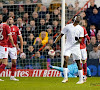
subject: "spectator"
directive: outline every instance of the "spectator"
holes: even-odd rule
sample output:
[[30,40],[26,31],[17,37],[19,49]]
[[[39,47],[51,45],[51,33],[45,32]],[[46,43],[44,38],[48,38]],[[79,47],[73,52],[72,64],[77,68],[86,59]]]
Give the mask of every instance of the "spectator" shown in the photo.
[[81,25],[86,28],[87,26],[87,20],[84,19],[80,21]]
[[3,5],[2,1],[1,3],[0,1],[0,15],[2,13]]
[[36,30],[35,21],[33,20],[31,20],[30,23],[31,30],[34,31]]
[[100,22],[100,11],[99,13],[98,8],[94,8],[93,10],[93,14],[90,15],[88,22],[89,25],[94,24],[95,24],[97,28],[99,28]]
[[74,11],[77,13],[81,8],[79,6],[79,1],[77,0],[75,2],[75,6]]
[[48,41],[48,45],[50,45],[53,49],[53,38],[51,37],[49,37]]
[[61,58],[61,51],[59,50],[57,50],[55,51],[56,55],[55,53],[56,57],[55,55],[56,58]]
[[14,0],[10,0],[9,3],[10,5],[7,6],[8,10],[8,11],[12,11],[12,12],[17,13],[13,11],[18,11],[17,10],[17,5],[13,5],[15,4]]
[[58,7],[58,13],[61,14],[62,7]]
[[48,51],[52,49],[52,48],[48,43],[43,50],[42,49],[43,55],[46,57],[44,58],[49,58],[48,52],[50,52]]
[[91,29],[87,30],[88,35],[91,37],[92,36],[96,36],[97,32],[96,27],[93,23],[92,25],[91,23],[90,28]]
[[22,32],[23,40],[27,41],[28,38],[27,38],[30,33],[32,33],[31,28],[32,27],[28,24],[27,23],[25,30],[21,31]]
[[76,12],[74,10],[73,6],[74,5],[70,4],[69,4],[67,9],[66,7],[66,21],[67,21],[73,17],[74,14],[75,16]]
[[38,27],[37,33],[40,33],[42,31],[46,31],[46,29],[45,20],[43,19],[40,20],[40,25]]
[[48,13],[48,11],[46,7],[47,6],[42,5],[44,6],[41,6],[41,10],[38,14],[40,19],[41,18],[45,18],[47,13]]
[[2,10],[2,12],[3,16],[8,15],[8,10],[5,6]]
[[[50,13],[54,12],[54,9],[56,9],[60,7],[61,7],[61,0],[59,4],[58,1],[59,0],[55,1],[53,0],[50,5],[49,7],[49,11]],[[65,4],[66,6],[68,5],[66,4]]]
[[25,14],[24,7],[23,5],[19,5],[18,10],[18,12],[16,14],[17,19],[19,17],[23,18],[24,12]]
[[0,23],[2,23],[2,18],[3,18],[2,14],[0,14]]
[[[39,59],[37,60],[41,59],[44,59],[45,57],[43,55],[42,56],[38,50],[36,53],[35,51],[35,55],[31,58],[34,59]],[[36,60],[36,62],[37,62],[37,61]]]
[[89,56],[89,52],[93,50],[93,45],[96,44],[96,37],[94,36],[92,36],[90,40],[90,44],[88,45],[87,46],[87,52]]
[[61,28],[60,29],[60,25],[59,25],[57,20],[54,20],[53,23],[53,35],[55,35],[55,34],[60,32]]
[[28,46],[28,50],[26,52],[26,57],[28,61],[32,56],[34,52],[33,53],[34,49],[33,46],[29,45],[31,46]]
[[33,45],[35,38],[34,40],[34,36],[31,32],[28,37],[27,44],[29,45]]
[[[43,55],[42,56],[38,50],[36,53],[35,51],[35,55],[32,57],[32,61],[31,61],[33,64],[34,69],[39,69],[43,68],[44,64],[44,61],[45,57]],[[42,65],[43,62],[43,67]]]
[[46,18],[45,22],[46,20],[46,25],[52,25],[51,19],[50,18],[50,14],[46,14]]
[[28,24],[29,22],[29,17],[28,13],[24,13],[23,18],[23,22],[24,24]]
[[80,13],[81,18],[87,20],[87,17],[85,12],[84,11]]
[[52,19],[55,20],[56,19],[57,21],[59,13],[58,9],[54,9],[53,16],[52,14]]
[[97,6],[95,3],[95,0],[90,0],[90,6],[91,7],[87,8],[86,13],[87,18],[91,15],[93,14],[93,9],[98,7]]
[[21,32],[24,28],[24,23],[22,22],[22,18],[20,16],[18,19],[17,17],[17,21],[16,25],[20,30]]
[[59,13],[58,17],[59,23],[61,26],[61,15]]
[[[100,33],[97,33],[97,41],[96,42],[97,45],[100,45]],[[99,46],[100,47],[100,46]],[[100,49],[100,48],[99,48]]]
[[37,4],[35,9],[33,10],[36,12],[40,12],[41,10],[41,8],[42,4]]
[[52,29],[53,31],[53,29],[51,25],[47,25],[47,29],[48,37],[52,36],[50,37],[54,36],[53,35]]
[[37,14],[37,12],[33,12],[32,14],[32,18],[31,19],[35,21],[36,26],[40,25],[39,24],[38,12]]
[[25,12],[27,12],[29,16],[30,16],[32,12],[34,9],[34,4],[31,4],[31,0],[25,0],[25,6],[24,4]]
[[48,33],[44,31],[43,31],[38,35],[40,36],[36,38],[34,42],[34,45],[38,43],[42,43],[42,45],[45,45],[48,41]]
[[89,54],[89,59],[99,59],[100,57],[100,50],[98,50],[98,46],[99,45],[95,44],[93,46],[93,52],[92,50]]
[[16,16],[15,16],[13,11],[10,11],[9,14],[9,16],[13,18],[14,20],[15,22],[16,20]]

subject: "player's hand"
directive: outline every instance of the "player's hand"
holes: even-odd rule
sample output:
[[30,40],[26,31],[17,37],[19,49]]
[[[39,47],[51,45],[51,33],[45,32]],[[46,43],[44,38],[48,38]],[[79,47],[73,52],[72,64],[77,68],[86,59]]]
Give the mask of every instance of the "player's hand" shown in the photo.
[[23,53],[23,49],[20,49],[20,53]]
[[87,40],[87,45],[91,44],[90,43],[90,40]]
[[56,46],[56,44],[54,42],[52,46],[54,49]]
[[14,45],[13,43],[13,47],[16,47],[15,43]]

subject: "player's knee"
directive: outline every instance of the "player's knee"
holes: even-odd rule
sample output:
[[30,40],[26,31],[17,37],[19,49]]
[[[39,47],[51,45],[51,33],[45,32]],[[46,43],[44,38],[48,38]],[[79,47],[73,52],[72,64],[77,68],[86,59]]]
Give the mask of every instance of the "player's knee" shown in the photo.
[[12,64],[16,65],[16,60],[12,60]]

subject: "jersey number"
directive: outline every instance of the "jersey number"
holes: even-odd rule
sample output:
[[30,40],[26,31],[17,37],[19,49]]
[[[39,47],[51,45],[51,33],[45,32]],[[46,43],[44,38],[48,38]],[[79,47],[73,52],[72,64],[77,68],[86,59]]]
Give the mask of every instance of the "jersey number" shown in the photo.
[[0,31],[0,40],[4,39],[3,38],[2,32],[4,31]]

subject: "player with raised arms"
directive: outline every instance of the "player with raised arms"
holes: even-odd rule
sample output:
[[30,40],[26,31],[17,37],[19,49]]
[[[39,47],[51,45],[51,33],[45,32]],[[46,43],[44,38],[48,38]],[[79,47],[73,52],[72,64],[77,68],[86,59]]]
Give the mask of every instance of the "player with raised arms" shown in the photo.
[[68,75],[67,74],[68,70],[67,66],[68,64],[68,60],[71,54],[73,55],[73,60],[75,60],[77,64],[78,68],[79,80],[76,84],[80,84],[84,83],[83,80],[83,72],[82,67],[80,63],[81,57],[80,44],[82,40],[82,39],[84,36],[84,32],[83,28],[79,25],[80,20],[81,20],[80,16],[75,16],[74,21],[73,23],[69,24],[66,25],[61,32],[61,34],[55,39],[57,40],[55,40],[53,45],[55,46],[55,43],[57,43],[65,33],[66,37],[66,42],[64,51],[63,56],[64,54],[64,60],[65,58],[63,68],[64,78],[62,82],[63,83],[64,83],[68,81]]

